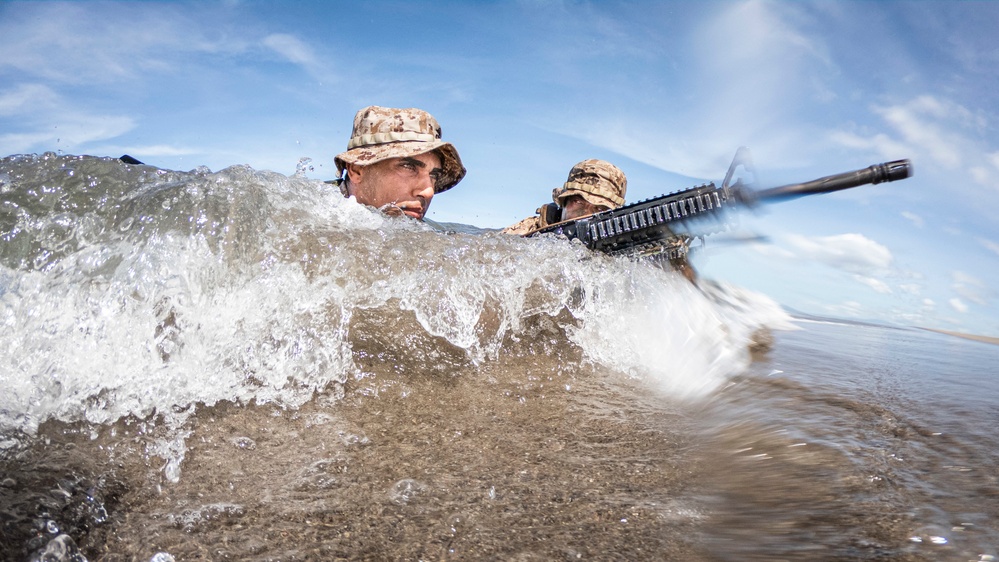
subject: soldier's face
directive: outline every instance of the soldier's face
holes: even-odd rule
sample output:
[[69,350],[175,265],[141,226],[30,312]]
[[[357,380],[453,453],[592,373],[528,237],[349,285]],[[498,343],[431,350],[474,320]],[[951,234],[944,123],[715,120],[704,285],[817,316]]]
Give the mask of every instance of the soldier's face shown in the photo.
[[571,220],[590,215],[601,211],[608,210],[609,207],[595,205],[587,201],[578,195],[573,195],[563,199],[562,220]]
[[408,157],[387,159],[367,166],[348,165],[350,193],[360,203],[378,208],[391,215],[403,214],[421,220],[425,216],[435,192],[435,186],[443,172],[439,156],[433,152]]

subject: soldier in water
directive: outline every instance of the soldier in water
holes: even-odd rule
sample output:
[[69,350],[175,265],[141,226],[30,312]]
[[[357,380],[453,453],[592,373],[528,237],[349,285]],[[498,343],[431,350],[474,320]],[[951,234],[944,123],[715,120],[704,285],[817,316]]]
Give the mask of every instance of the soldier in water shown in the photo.
[[336,181],[345,197],[352,196],[360,203],[377,208],[390,215],[404,215],[422,221],[434,196],[455,186],[464,176],[466,171],[454,146],[441,140],[441,128],[435,118],[425,111],[415,108],[403,109],[369,106],[358,111],[354,119],[352,134],[346,150],[334,158],[340,179]]
[[504,229],[503,233],[525,235],[558,222],[580,218],[594,213],[619,207],[624,204],[627,182],[624,172],[614,165],[603,160],[589,159],[578,163],[571,169],[567,180],[562,187],[554,189],[552,195],[554,203],[542,205],[535,216],[527,218]]
[[[603,160],[589,159],[578,163],[571,169],[567,180],[562,187],[553,190],[553,203],[545,204],[538,209],[535,216],[529,217],[504,229],[504,233],[525,236],[558,222],[586,217],[595,213],[617,208],[624,204],[627,185],[626,175],[616,166]],[[696,282],[697,275],[684,253],[668,261],[669,265],[692,282]]]

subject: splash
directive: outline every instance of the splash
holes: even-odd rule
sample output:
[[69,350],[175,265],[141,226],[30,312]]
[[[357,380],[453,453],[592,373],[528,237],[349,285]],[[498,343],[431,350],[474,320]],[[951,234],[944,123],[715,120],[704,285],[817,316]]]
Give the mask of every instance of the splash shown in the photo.
[[329,185],[297,175],[290,177],[239,166],[215,172],[202,168],[181,172],[126,165],[114,159],[47,154],[0,159],[0,346],[7,349],[0,374],[0,447],[11,449],[32,438],[46,421],[81,422],[100,428],[124,419],[144,420],[165,435],[147,446],[148,455],[164,459],[167,479],[179,480],[188,419],[200,408],[222,402],[268,404],[292,410],[319,395],[335,402],[350,382],[370,376],[372,363],[391,364],[399,373],[476,377],[480,366],[506,354],[537,355],[554,369],[575,368],[544,356],[546,351],[572,348],[578,355],[553,354],[559,359],[594,364],[647,381],[669,398],[692,399],[706,395],[747,362],[746,344],[754,327],[780,320],[768,303],[742,298],[738,307],[720,297],[734,291],[697,289],[676,275],[647,264],[595,255],[578,245],[555,239],[522,239],[495,233],[442,232],[425,223],[386,217],[337,194]]

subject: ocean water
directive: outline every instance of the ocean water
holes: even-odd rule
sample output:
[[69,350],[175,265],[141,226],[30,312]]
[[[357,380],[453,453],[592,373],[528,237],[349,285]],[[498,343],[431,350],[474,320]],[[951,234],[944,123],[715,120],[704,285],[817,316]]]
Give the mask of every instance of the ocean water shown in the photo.
[[338,195],[323,182],[240,167],[182,172],[122,164],[116,159],[47,154],[0,158],[0,560],[991,560],[999,554],[999,384],[995,376],[999,347],[925,331],[794,319],[768,298],[719,281],[704,280],[697,286],[653,265],[597,255],[564,240],[515,238],[462,225],[436,225],[383,216]]

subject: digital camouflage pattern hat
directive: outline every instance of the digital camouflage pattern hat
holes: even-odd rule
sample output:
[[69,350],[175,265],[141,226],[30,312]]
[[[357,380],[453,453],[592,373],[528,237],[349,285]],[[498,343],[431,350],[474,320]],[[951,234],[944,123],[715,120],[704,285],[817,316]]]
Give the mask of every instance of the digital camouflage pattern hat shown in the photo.
[[562,187],[553,190],[553,200],[560,206],[564,206],[563,202],[568,196],[579,195],[591,204],[608,207],[612,209],[624,205],[627,186],[627,181],[624,172],[614,165],[606,161],[595,159],[589,159],[578,163],[571,169],[567,180]]
[[396,157],[406,157],[436,151],[441,158],[443,172],[435,188],[435,193],[446,191],[458,183],[464,176],[466,171],[454,146],[441,140],[441,128],[435,118],[427,112],[416,108],[403,109],[369,106],[357,111],[354,120],[352,134],[346,151],[336,156],[334,160],[340,177],[348,164],[363,166]]

